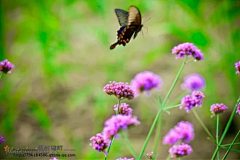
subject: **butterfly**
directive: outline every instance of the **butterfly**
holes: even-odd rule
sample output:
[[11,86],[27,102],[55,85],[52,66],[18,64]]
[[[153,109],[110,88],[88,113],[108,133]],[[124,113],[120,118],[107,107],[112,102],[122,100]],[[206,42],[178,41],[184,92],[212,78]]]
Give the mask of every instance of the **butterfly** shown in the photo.
[[138,8],[134,6],[130,6],[129,8],[129,12],[125,11],[121,9],[115,9],[115,12],[118,19],[119,23],[121,27],[120,28],[117,32],[117,42],[111,45],[110,48],[111,50],[115,48],[117,45],[121,45],[125,46],[130,40],[133,35],[133,39],[135,39],[137,36],[138,32],[142,29],[143,25],[141,23],[141,16],[140,12]]

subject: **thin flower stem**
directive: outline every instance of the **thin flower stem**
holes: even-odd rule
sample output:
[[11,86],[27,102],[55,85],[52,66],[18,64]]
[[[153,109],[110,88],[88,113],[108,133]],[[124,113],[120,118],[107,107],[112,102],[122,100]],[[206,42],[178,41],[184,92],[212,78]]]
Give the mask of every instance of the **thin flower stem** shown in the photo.
[[225,144],[220,146],[223,147],[225,147],[233,145],[240,145],[240,143],[234,143],[232,144],[231,142],[230,144]]
[[[216,141],[218,147],[219,145],[219,114],[217,114],[217,118],[216,129]],[[219,160],[220,156],[220,152],[218,151],[217,159]]]
[[[110,144],[107,151],[107,155],[106,153],[105,156],[104,160],[107,160],[108,155],[110,151],[112,144],[114,140],[114,135],[111,140]],[[120,114],[119,113],[120,103],[121,99],[118,99],[118,109],[116,115]]]
[[119,113],[120,107],[120,103],[121,99],[118,99],[118,105],[117,116]]
[[177,107],[181,106],[183,104],[176,104],[178,105],[168,106],[170,107],[165,107],[164,110],[166,110]]
[[232,147],[234,144],[234,143],[237,139],[240,133],[240,129],[237,134],[233,140],[230,146],[224,156],[223,159],[227,159],[225,158],[227,157],[229,153],[232,148]]
[[176,103],[180,103],[179,102],[184,95],[186,95],[187,92],[185,91],[183,92],[176,97],[175,97],[173,102],[169,102],[171,103],[166,105],[171,106],[178,104]]
[[161,112],[163,111],[160,109],[159,110],[153,122],[149,132],[145,141],[142,149],[138,158],[140,160],[141,160],[143,154],[146,148],[148,142],[150,138],[156,124]]
[[158,98],[160,106],[162,105],[162,100],[160,94]]
[[110,149],[114,140],[114,137],[112,137],[111,141],[106,154],[105,153],[105,157],[104,160],[107,160],[108,155],[110,151]]
[[186,57],[182,64],[178,73],[171,87],[164,100],[162,104],[163,108],[164,108],[167,101],[175,86],[177,82],[184,67],[186,63],[187,57]]
[[0,80],[1,78],[3,74],[4,73],[0,72]]
[[[235,152],[240,153],[240,150],[232,149],[229,150]],[[230,148],[226,147],[221,147],[228,150]]]
[[126,133],[120,133],[120,134],[123,138],[126,144],[126,145],[130,151],[131,153],[135,158],[136,160],[138,157],[138,156],[136,152],[133,148],[126,135],[124,134]]
[[197,113],[194,108],[192,110],[196,118],[206,132],[212,141],[216,144],[216,142],[214,138],[205,125]]
[[220,145],[216,147],[218,148],[216,148],[214,153],[211,159],[215,159],[216,156],[219,150],[221,144],[224,139],[229,128],[235,114],[236,114],[236,110],[238,106],[238,105],[240,102],[240,96],[237,101],[236,105],[233,111],[232,112],[232,113],[228,121],[227,125],[224,130],[223,134],[220,139],[219,144]]
[[[150,130],[145,141],[142,149],[139,156],[139,160],[141,159],[143,154],[145,150],[149,140],[154,129],[160,115],[160,114],[165,106],[166,103],[176,84],[184,67],[186,63],[187,57],[186,57],[182,64],[174,81],[164,100],[162,103],[162,109],[159,109],[159,110],[150,129]],[[160,136],[160,135],[156,135],[159,136]],[[158,133],[160,134],[160,132]]]
[[160,135],[162,126],[162,118],[160,113],[160,117],[158,119],[157,125],[156,132],[154,140],[154,150],[153,155],[154,153],[153,159],[155,159],[157,154],[158,147],[160,139]]

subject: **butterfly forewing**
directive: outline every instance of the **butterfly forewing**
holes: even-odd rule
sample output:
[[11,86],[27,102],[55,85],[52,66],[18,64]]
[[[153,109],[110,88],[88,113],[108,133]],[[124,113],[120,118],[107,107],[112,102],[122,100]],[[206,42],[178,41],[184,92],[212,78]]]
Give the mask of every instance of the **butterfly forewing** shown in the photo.
[[135,6],[131,6],[129,7],[128,18],[128,24],[126,25],[133,25],[140,26],[141,24],[141,15],[139,10]]
[[115,9],[115,12],[119,22],[120,26],[127,26],[128,22],[128,12],[120,9]]

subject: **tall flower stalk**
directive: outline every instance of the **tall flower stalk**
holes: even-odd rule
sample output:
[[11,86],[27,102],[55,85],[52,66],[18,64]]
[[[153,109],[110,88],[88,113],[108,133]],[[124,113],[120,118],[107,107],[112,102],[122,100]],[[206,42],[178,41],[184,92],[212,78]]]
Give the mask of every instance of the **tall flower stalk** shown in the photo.
[[[186,57],[182,64],[174,81],[170,89],[163,102],[161,106],[163,107],[159,108],[159,109],[155,118],[150,129],[146,139],[144,143],[143,147],[138,158],[139,160],[141,159],[143,155],[150,138],[157,122],[159,117],[160,117],[160,115],[164,108],[167,101],[175,86],[179,78],[186,63],[187,57]],[[160,136],[160,132],[157,131],[157,133],[156,137],[159,136]],[[160,126],[159,129],[161,128]],[[155,148],[157,148],[156,146]],[[155,152],[154,154],[156,154]]]

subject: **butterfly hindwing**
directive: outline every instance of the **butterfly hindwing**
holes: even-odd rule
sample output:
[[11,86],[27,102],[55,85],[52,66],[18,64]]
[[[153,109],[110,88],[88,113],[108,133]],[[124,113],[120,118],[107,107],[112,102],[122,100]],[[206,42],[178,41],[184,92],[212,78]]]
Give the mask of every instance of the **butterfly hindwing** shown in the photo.
[[115,12],[119,22],[120,26],[127,26],[128,20],[128,12],[120,9],[115,9]]

